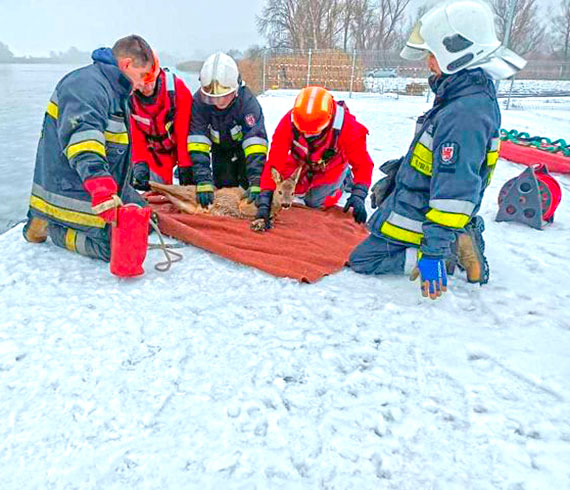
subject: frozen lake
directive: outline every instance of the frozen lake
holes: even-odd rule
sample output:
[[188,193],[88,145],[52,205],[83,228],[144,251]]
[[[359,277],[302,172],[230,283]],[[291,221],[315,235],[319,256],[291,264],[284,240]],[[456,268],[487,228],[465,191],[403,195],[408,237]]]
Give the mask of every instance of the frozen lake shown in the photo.
[[[50,96],[59,80],[67,73],[78,67],[69,65],[58,65],[40,64],[36,65],[14,64],[0,64],[0,175],[0,233],[13,224],[25,218],[33,174],[36,149],[46,107]],[[196,74],[186,73],[181,75],[195,91],[198,83]]]

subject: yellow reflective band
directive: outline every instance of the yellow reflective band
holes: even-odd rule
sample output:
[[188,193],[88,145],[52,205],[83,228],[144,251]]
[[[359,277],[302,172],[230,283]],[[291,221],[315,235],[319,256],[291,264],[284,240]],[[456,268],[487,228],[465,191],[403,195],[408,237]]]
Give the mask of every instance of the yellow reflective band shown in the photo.
[[58,119],[59,114],[59,110],[58,105],[51,101],[48,104],[46,113],[52,117],[52,118],[57,119]]
[[213,192],[214,190],[214,188],[212,184],[209,184],[205,183],[203,184],[198,184],[197,187],[197,192]]
[[386,221],[381,226],[380,232],[387,236],[403,242],[411,243],[416,245],[420,245],[422,240],[423,234],[404,229],[391,224]]
[[104,228],[106,224],[104,220],[97,216],[76,211],[71,211],[51,204],[36,196],[32,196],[30,200],[30,207],[56,219],[70,223],[77,224],[84,226],[99,228]]
[[112,133],[107,131],[106,130],[104,134],[105,136],[105,140],[108,142],[116,143],[117,144],[128,145],[129,143],[129,135],[127,132],[121,133]]
[[431,209],[426,215],[427,219],[435,223],[448,227],[456,228],[460,229],[465,227],[469,221],[470,216],[464,214],[444,212],[436,209]]
[[187,148],[189,152],[193,151],[200,152],[209,153],[211,149],[211,146],[206,143],[188,143]]
[[69,228],[71,229],[67,229],[65,236],[65,247],[69,250],[75,252],[77,251],[76,247],[76,243],[77,231],[73,229]]
[[410,163],[411,166],[419,172],[427,176],[432,176],[433,158],[433,154],[431,150],[430,150],[421,143],[417,143],[414,149]]
[[495,165],[496,165],[497,162],[499,157],[499,152],[497,151],[491,151],[487,153],[487,166],[491,167]]
[[263,145],[253,145],[246,147],[244,151],[246,157],[247,157],[252,154],[267,154],[267,150],[268,152],[267,146]]
[[69,161],[70,160],[80,153],[87,152],[92,152],[96,153],[105,158],[106,156],[105,145],[98,141],[94,140],[88,140],[78,143],[74,144],[68,147],[66,151],[66,155]]
[[260,192],[261,190],[259,186],[250,186],[249,188],[250,192]]

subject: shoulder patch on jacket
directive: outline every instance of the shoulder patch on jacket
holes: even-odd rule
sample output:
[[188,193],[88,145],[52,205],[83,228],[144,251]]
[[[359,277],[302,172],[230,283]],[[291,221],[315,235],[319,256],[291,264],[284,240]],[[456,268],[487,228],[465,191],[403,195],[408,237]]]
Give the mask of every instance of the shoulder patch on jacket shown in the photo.
[[446,142],[441,145],[440,150],[440,158],[442,164],[450,166],[455,164],[458,158],[459,154],[459,145],[454,142]]
[[256,119],[253,113],[250,113],[246,115],[244,119],[246,123],[249,127],[251,127],[255,126],[256,122]]

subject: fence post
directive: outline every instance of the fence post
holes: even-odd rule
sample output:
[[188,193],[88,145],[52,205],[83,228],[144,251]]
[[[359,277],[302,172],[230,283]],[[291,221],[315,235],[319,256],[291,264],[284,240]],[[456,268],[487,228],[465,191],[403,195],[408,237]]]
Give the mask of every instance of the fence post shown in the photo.
[[312,49],[309,49],[308,56],[308,64],[307,77],[306,86],[310,85],[311,70],[312,52]]
[[506,110],[509,110],[511,100],[511,96],[514,84],[515,79],[514,75],[511,79],[511,83],[508,95]]
[[262,93],[265,93],[266,89],[266,65],[267,53],[267,49],[264,49],[263,56],[263,67],[262,71],[263,73],[262,88]]
[[354,81],[355,68],[356,58],[356,49],[353,49],[353,53],[352,66],[351,72],[350,89],[349,98],[352,98],[353,87]]

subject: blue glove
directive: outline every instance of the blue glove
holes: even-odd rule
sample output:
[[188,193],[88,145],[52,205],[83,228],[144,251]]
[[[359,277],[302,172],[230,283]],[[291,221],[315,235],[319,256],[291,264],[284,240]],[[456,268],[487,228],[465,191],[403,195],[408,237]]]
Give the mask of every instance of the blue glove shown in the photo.
[[207,183],[197,184],[196,191],[196,199],[197,203],[199,203],[201,207],[206,208],[214,202],[214,189],[212,184]]
[[368,193],[368,189],[365,185],[361,184],[355,184],[352,191],[351,195],[348,199],[345,205],[343,211],[346,213],[352,206],[353,210],[353,215],[355,222],[360,224],[365,223],[367,218],[367,214],[365,206],[365,199]]
[[429,297],[434,300],[438,297],[442,295],[442,293],[447,291],[447,277],[444,259],[422,255],[418,263],[418,267],[420,275],[422,294],[425,297]]

